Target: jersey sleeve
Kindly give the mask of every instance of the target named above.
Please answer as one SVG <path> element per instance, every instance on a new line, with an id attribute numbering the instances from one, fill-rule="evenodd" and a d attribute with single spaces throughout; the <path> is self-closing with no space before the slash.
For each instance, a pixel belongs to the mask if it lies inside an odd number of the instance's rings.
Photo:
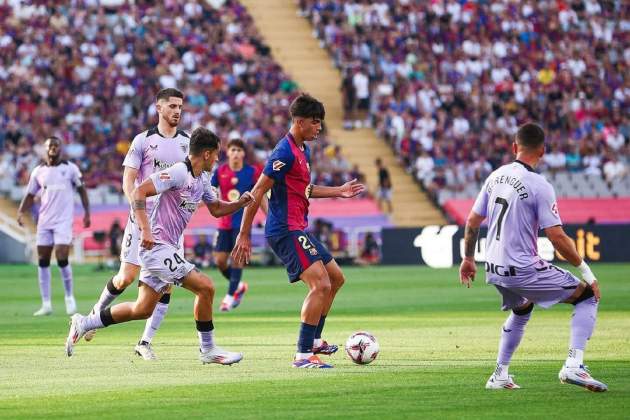
<path id="1" fill-rule="evenodd" d="M 32 170 L 27 187 L 27 194 L 36 195 L 38 191 L 39 191 L 41 187 L 37 179 L 38 167 L 37 167 Z"/>
<path id="2" fill-rule="evenodd" d="M 536 209 L 540 228 L 543 229 L 554 226 L 563 225 L 559 214 L 555 193 L 551 184 L 545 181 L 536 196 Z"/>
<path id="3" fill-rule="evenodd" d="M 74 187 L 77 188 L 81 187 L 83 185 L 83 181 L 82 174 L 78 166 L 72 163 L 71 164 L 72 173 L 71 176 L 72 176 L 71 181 Z"/>
<path id="4" fill-rule="evenodd" d="M 207 204 L 210 204 L 218 201 L 218 198 L 215 187 L 212 182 L 216 175 L 216 171 L 211 179 L 204 180 L 203 184 L 204 190 L 203 188 L 202 201 Z M 217 185 L 218 187 L 218 182 Z"/>
<path id="5" fill-rule="evenodd" d="M 487 217 L 487 208 L 489 195 L 487 191 L 487 186 L 488 180 L 485 181 L 482 188 L 477 196 L 472 208 L 472 211 L 480 216 Z"/>
<path id="6" fill-rule="evenodd" d="M 142 163 L 143 157 L 143 152 L 145 135 L 143 134 L 136 136 L 132 142 L 130 148 L 127 153 L 123 162 L 123 166 L 125 166 L 136 169 L 139 169 Z"/>
<path id="7" fill-rule="evenodd" d="M 272 153 L 270 157 L 267 161 L 263 171 L 265 175 L 277 181 L 282 181 L 292 166 L 295 159 L 289 147 L 280 147 L 276 147 L 276 148 Z"/>
<path id="8" fill-rule="evenodd" d="M 155 187 L 157 193 L 160 194 L 165 191 L 184 186 L 186 181 L 187 170 L 186 163 L 180 162 L 171 167 L 153 174 L 149 176 Z"/>

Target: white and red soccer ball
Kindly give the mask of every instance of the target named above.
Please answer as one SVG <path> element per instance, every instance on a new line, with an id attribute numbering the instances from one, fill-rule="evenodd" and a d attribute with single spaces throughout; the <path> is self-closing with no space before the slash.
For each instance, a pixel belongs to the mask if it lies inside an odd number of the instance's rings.
<path id="1" fill-rule="evenodd" d="M 368 364 L 375 360 L 379 352 L 379 345 L 375 337 L 368 332 L 360 331 L 351 335 L 346 342 L 345 349 L 347 354 L 354 363 L 359 364 Z"/>

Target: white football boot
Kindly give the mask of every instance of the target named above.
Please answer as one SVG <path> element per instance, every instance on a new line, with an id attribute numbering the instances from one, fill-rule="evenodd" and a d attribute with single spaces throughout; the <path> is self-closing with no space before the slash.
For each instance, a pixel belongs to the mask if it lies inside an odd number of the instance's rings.
<path id="1" fill-rule="evenodd" d="M 152 348 L 151 344 L 143 341 L 144 342 L 139 342 L 135 347 L 134 349 L 136 354 L 141 357 L 145 360 L 156 360 L 158 359 L 155 353 Z"/>
<path id="2" fill-rule="evenodd" d="M 594 392 L 604 392 L 608 390 L 607 385 L 593 378 L 590 374 L 588 370 L 583 364 L 578 367 L 571 367 L 563 366 L 558 375 L 558 376 L 562 384 L 571 384 L 583 387 Z"/>
<path id="3" fill-rule="evenodd" d="M 75 314 L 71 317 L 69 333 L 67 338 L 65 347 L 66 349 L 66 353 L 68 357 L 72 356 L 73 352 L 73 346 L 84 336 L 85 332 L 82 326 L 83 316 L 79 314 Z"/>
<path id="4" fill-rule="evenodd" d="M 43 303 L 40 309 L 33 313 L 33 316 L 47 316 L 52 314 L 52 307 L 49 301 L 48 303 Z"/>
<path id="5" fill-rule="evenodd" d="M 506 378 L 499 378 L 493 373 L 486 383 L 485 388 L 488 389 L 506 389 L 510 390 L 515 389 L 520 389 L 520 386 L 515 383 L 512 375 L 510 375 Z"/>
<path id="6" fill-rule="evenodd" d="M 77 307 L 76 302 L 74 296 L 66 296 L 65 299 L 66 312 L 68 315 L 72 315 L 76 313 L 77 313 Z"/>
<path id="7" fill-rule="evenodd" d="M 229 365 L 240 362 L 243 357 L 243 353 L 232 352 L 224 350 L 217 346 L 215 346 L 210 350 L 204 352 L 200 350 L 199 360 L 204 364 L 215 363 L 225 365 Z"/>

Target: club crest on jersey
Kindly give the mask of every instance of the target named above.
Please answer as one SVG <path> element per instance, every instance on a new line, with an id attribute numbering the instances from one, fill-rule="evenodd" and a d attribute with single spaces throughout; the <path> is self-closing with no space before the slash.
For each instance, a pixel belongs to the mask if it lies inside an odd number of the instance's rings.
<path id="1" fill-rule="evenodd" d="M 180 208 L 185 210 L 191 213 L 194 213 L 197 208 L 197 203 L 195 202 L 191 202 L 183 199 L 179 206 Z"/>
<path id="2" fill-rule="evenodd" d="M 162 181 L 167 181 L 171 179 L 170 175 L 166 172 L 163 172 L 159 174 L 159 179 Z"/>
<path id="3" fill-rule="evenodd" d="M 272 163 L 272 167 L 273 171 L 280 171 L 283 166 L 287 165 L 283 162 L 279 160 L 277 160 Z"/>
<path id="4" fill-rule="evenodd" d="M 158 145 L 156 144 L 150 144 L 149 147 L 150 149 L 154 150 L 158 148 Z"/>

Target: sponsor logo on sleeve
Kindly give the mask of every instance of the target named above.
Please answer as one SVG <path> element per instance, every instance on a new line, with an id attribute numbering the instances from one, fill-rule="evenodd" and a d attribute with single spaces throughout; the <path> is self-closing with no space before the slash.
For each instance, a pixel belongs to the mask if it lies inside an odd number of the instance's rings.
<path id="1" fill-rule="evenodd" d="M 555 216 L 559 216 L 558 207 L 556 202 L 554 202 L 551 207 L 551 211 Z"/>
<path id="2" fill-rule="evenodd" d="M 272 167 L 273 171 L 280 171 L 283 166 L 287 165 L 283 162 L 279 160 L 277 160 L 272 163 Z"/>
<path id="3" fill-rule="evenodd" d="M 159 179 L 162 181 L 167 181 L 171 179 L 171 175 L 166 172 L 161 172 L 159 175 Z"/>

